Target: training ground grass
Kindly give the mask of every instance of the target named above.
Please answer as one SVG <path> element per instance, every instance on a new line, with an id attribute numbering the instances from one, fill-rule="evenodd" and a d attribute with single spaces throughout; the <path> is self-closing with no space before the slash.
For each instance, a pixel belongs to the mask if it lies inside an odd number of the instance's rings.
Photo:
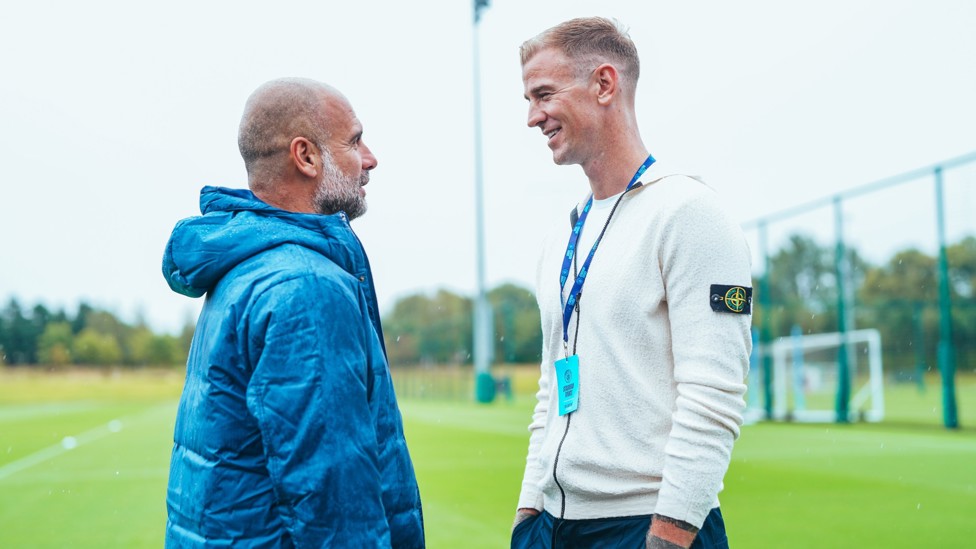
<path id="1" fill-rule="evenodd" d="M 951 432 L 940 427 L 940 395 L 934 378 L 923 395 L 912 386 L 888 387 L 886 399 L 895 421 L 876 425 L 797 425 L 765 423 L 743 427 L 721 498 L 732 545 L 739 548 L 930 547 L 971 547 L 976 530 L 976 377 L 958 379 L 962 429 Z M 91 547 L 161 547 L 165 520 L 165 490 L 175 408 L 183 377 L 178 371 L 39 374 L 0 369 L 0 548 Z M 489 405 L 431 400 L 403 399 L 405 426 L 423 497 L 428 545 L 432 548 L 506 548 L 522 474 L 527 441 L 526 426 L 532 406 L 530 384 L 516 378 L 517 397 Z"/>

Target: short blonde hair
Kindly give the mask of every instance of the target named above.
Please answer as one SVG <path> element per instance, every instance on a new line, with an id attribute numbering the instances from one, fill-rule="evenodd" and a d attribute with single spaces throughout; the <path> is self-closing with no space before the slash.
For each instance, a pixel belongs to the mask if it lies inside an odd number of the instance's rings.
<path id="1" fill-rule="evenodd" d="M 615 20 L 601 17 L 589 17 L 569 20 L 553 27 L 524 42 L 520 47 L 520 58 L 523 66 L 535 55 L 544 49 L 555 48 L 575 62 L 574 72 L 578 78 L 585 76 L 600 63 L 609 62 L 615 65 L 630 88 L 634 91 L 639 76 L 640 66 L 638 52 L 625 27 Z"/>

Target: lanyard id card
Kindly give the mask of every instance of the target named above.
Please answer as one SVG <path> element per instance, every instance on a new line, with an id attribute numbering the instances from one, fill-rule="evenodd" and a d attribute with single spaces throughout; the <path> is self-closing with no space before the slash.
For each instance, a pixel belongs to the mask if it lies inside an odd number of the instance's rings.
<path id="1" fill-rule="evenodd" d="M 603 237 L 610 220 L 616 208 L 616 203 L 602 230 L 596 239 L 582 267 L 577 274 L 568 296 L 564 301 L 563 294 L 576 254 L 576 246 L 588 214 L 592 206 L 593 198 L 591 194 L 574 226 L 564 255 L 559 279 L 560 299 L 563 310 L 563 345 L 566 352 L 566 358 L 554 362 L 558 389 L 559 416 L 564 416 L 576 411 L 579 405 L 579 357 L 575 354 L 569 356 L 568 349 L 570 320 L 580 298 L 590 265 Z M 624 194 L 639 185 L 639 179 L 656 160 L 649 154 L 628 184 L 625 191 L 617 200 L 618 205 Z"/>
<path id="2" fill-rule="evenodd" d="M 579 403 L 579 360 L 577 355 L 573 355 L 564 359 L 556 360 L 555 365 L 558 390 L 559 415 L 564 416 L 577 410 Z"/>

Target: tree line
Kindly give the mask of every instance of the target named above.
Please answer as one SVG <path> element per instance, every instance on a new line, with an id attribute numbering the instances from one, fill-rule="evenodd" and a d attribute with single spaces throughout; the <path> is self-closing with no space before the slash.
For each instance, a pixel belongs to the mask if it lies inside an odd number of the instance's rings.
<path id="1" fill-rule="evenodd" d="M 939 330 L 937 259 L 916 248 L 903 249 L 881 264 L 871 264 L 856 248 L 848 248 L 842 259 L 850 323 L 846 329 L 877 328 L 881 334 L 885 368 L 890 371 L 916 371 L 920 365 L 935 369 Z M 838 295 L 836 251 L 832 245 L 821 245 L 809 235 L 795 234 L 769 259 L 768 300 L 761 297 L 761 273 L 754 274 L 754 325 L 758 330 L 767 314 L 771 338 L 789 336 L 796 326 L 805 334 L 835 332 L 838 328 Z M 401 299 L 383 319 L 388 351 L 393 365 L 471 363 L 473 299 L 443 290 L 430 294 L 419 293 Z M 534 294 L 529 290 L 508 283 L 487 293 L 494 315 L 494 362 L 539 362 L 541 354 L 541 328 Z M 947 248 L 954 342 L 958 364 L 976 366 L 976 238 L 968 236 Z"/>
<path id="2" fill-rule="evenodd" d="M 14 297 L 0 311 L 0 358 L 5 365 L 88 366 L 122 365 L 130 367 L 185 364 L 194 326 L 189 322 L 178 335 L 156 334 L 142 320 L 128 325 L 109 311 L 82 303 L 75 314 L 50 310 L 40 304 L 25 309 Z M 871 265 L 856 249 L 848 248 L 843 259 L 849 309 L 854 328 L 876 328 L 881 332 L 885 365 L 889 371 L 917 370 L 920 365 L 934 367 L 939 334 L 939 322 L 937 258 L 915 248 L 903 249 L 881 264 Z M 769 259 L 768 296 L 762 297 L 761 273 L 754 276 L 754 327 L 768 325 L 772 338 L 789 335 L 796 325 L 805 333 L 835 332 L 838 325 L 838 282 L 835 250 L 806 235 L 795 234 Z M 392 367 L 429 364 L 470 364 L 473 345 L 473 298 L 443 289 L 430 293 L 417 293 L 398 299 L 383 319 L 387 349 Z M 502 284 L 489 291 L 487 297 L 493 311 L 494 353 L 495 363 L 535 363 L 540 359 L 542 333 L 534 292 L 514 284 Z M 959 366 L 976 364 L 976 237 L 969 236 L 947 247 L 954 342 Z"/>
<path id="3" fill-rule="evenodd" d="M 443 289 L 432 294 L 418 293 L 399 299 L 383 320 L 386 343 L 391 365 L 442 364 L 467 364 L 472 362 L 474 299 Z M 515 363 L 538 362 L 541 356 L 542 339 L 540 317 L 533 291 L 507 282 L 487 292 L 487 298 L 493 313 L 494 363 Z"/>
<path id="4" fill-rule="evenodd" d="M 157 334 L 143 321 L 127 324 L 111 312 L 82 303 L 73 316 L 62 309 L 53 312 L 41 303 L 27 308 L 12 297 L 0 311 L 0 360 L 1 364 L 51 367 L 84 366 L 164 366 L 185 364 L 193 334 L 194 324 L 187 324 L 179 335 Z M 467 363 L 471 361 L 472 329 L 472 299 L 442 289 L 432 296 L 417 294 L 397 300 L 390 314 L 383 317 L 391 364 L 395 366 L 425 363 Z M 507 362 L 538 361 L 541 344 L 541 330 L 534 297 L 531 291 L 512 284 L 504 284 L 490 291 L 487 297 L 494 308 L 496 324 L 496 359 Z"/>
<path id="5" fill-rule="evenodd" d="M 916 248 L 908 248 L 897 252 L 885 262 L 875 265 L 865 260 L 857 249 L 847 249 L 843 257 L 844 283 L 850 322 L 846 329 L 873 328 L 880 331 L 885 370 L 899 372 L 935 368 L 940 327 L 938 259 Z M 753 325 L 759 328 L 767 314 L 772 338 L 790 335 L 793 326 L 799 326 L 803 334 L 835 332 L 838 326 L 838 295 L 836 251 L 832 246 L 821 246 L 810 236 L 795 234 L 769 260 L 769 294 L 766 308 L 758 294 L 760 277 L 756 276 Z M 976 238 L 968 236 L 946 248 L 954 346 L 958 365 L 972 369 L 976 362 Z"/>
<path id="6" fill-rule="evenodd" d="M 41 303 L 25 309 L 16 298 L 11 298 L 0 312 L 0 356 L 3 364 L 54 367 L 62 367 L 75 365 L 94 366 L 166 366 L 185 363 L 193 330 L 193 324 L 186 325 L 179 335 L 158 334 L 151 330 L 143 320 L 129 325 L 108 311 L 81 302 L 76 313 L 71 316 L 62 309 L 53 312 Z"/>

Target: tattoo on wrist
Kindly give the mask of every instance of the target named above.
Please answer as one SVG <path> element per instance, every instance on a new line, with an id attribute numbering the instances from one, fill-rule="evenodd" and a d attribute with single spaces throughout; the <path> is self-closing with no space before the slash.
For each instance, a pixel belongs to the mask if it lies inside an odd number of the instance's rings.
<path id="1" fill-rule="evenodd" d="M 647 549 L 685 549 L 683 546 L 676 544 L 664 539 L 654 536 L 650 536 L 647 540 L 646 545 Z"/>
<path id="2" fill-rule="evenodd" d="M 518 509 L 515 518 L 513 522 L 513 529 L 520 523 L 527 519 L 535 516 L 539 514 L 538 510 L 530 509 Z"/>
<path id="3" fill-rule="evenodd" d="M 700 529 L 686 522 L 662 515 L 654 514 L 652 518 L 652 522 L 655 521 L 663 522 L 671 524 L 685 531 L 697 534 Z"/>

